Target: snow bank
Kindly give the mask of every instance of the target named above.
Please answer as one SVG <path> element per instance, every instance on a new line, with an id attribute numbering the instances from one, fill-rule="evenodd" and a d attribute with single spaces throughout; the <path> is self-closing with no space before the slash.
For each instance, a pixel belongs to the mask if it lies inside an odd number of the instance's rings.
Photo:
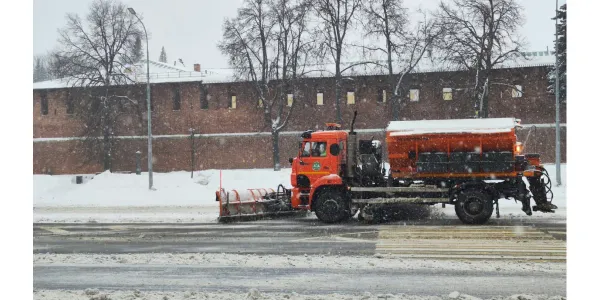
<path id="1" fill-rule="evenodd" d="M 220 188 L 220 170 L 195 171 L 192 179 L 189 172 L 154 173 L 154 190 L 148 190 L 148 174 L 121 174 L 106 172 L 93 176 L 93 179 L 84 180 L 84 184 L 75 184 L 75 175 L 33 175 L 33 222 L 203 222 L 215 222 L 218 217 L 218 204 L 215 200 L 215 192 Z M 246 170 L 222 170 L 222 187 L 226 189 L 276 188 L 280 183 L 289 188 L 291 169 L 276 171 L 269 169 L 250 169 Z"/>
<path id="2" fill-rule="evenodd" d="M 190 172 L 154 173 L 154 190 L 148 190 L 148 173 L 140 175 L 132 174 L 118 174 L 107 172 L 102 173 L 85 183 L 79 185 L 72 183 L 74 175 L 34 175 L 33 179 L 34 193 L 34 207 L 113 207 L 117 206 L 128 207 L 173 206 L 217 206 L 215 199 L 215 193 L 219 188 L 219 170 L 207 170 L 194 173 L 194 178 L 190 178 Z M 269 169 L 251 169 L 247 170 L 223 170 L 223 189 L 276 188 L 280 183 L 289 188 L 291 169 L 283 169 L 277 172 Z"/>
<path id="3" fill-rule="evenodd" d="M 219 187 L 219 170 L 207 170 L 195 172 L 193 180 L 188 172 L 155 173 L 154 181 L 156 190 L 150 192 L 147 187 L 148 181 L 146 172 L 141 175 L 102 173 L 83 184 L 74 184 L 74 175 L 34 175 L 33 222 L 40 222 L 173 222 L 215 222 L 218 216 L 218 206 L 215 200 L 215 192 Z M 275 188 L 280 184 L 289 187 L 291 169 L 283 169 L 277 172 L 269 169 L 251 169 L 247 170 L 223 170 L 223 189 Z M 532 218 L 547 218 L 566 219 L 567 208 L 566 197 L 566 164 L 561 164 L 562 184 L 559 188 L 553 184 L 554 204 L 558 206 L 555 214 L 536 212 L 530 217 L 521 211 L 521 203 L 502 199 L 499 201 L 501 218 L 519 218 L 525 220 Z M 456 218 L 453 206 L 448 205 L 443 209 L 439 203 L 432 215 L 436 218 Z M 544 165 L 554 183 L 556 170 L 554 165 Z"/>

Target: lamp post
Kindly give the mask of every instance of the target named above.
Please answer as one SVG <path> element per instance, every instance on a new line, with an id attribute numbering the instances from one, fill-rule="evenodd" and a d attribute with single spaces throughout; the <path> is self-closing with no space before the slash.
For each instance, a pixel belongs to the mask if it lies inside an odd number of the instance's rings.
<path id="1" fill-rule="evenodd" d="M 558 51 L 558 0 L 556 0 L 556 6 L 555 29 L 555 123 L 555 153 L 556 185 L 559 186 L 561 185 L 561 155 L 560 134 L 561 136 L 560 127 L 560 103 L 559 99 L 560 95 L 559 74 Z"/>
<path id="2" fill-rule="evenodd" d="M 142 25 L 145 33 L 146 39 L 146 47 L 147 57 L 146 62 L 147 70 L 146 74 L 147 80 L 147 109 L 148 143 L 148 162 L 149 184 L 149 189 L 153 189 L 153 178 L 152 147 L 152 134 L 151 127 L 152 123 L 151 112 L 151 94 L 149 72 L 149 50 L 148 37 L 146 29 L 144 24 L 136 13 L 134 9 L 129 6 L 128 10 L 131 14 L 135 16 Z"/>

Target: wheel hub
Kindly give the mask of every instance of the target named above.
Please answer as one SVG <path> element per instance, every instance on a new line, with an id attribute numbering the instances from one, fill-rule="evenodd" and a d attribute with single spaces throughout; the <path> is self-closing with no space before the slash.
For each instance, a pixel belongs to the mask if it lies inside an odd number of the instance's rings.
<path id="1" fill-rule="evenodd" d="M 325 212 L 330 215 L 335 214 L 339 209 L 339 205 L 336 200 L 330 199 L 329 199 L 322 203 L 324 213 Z"/>
<path id="2" fill-rule="evenodd" d="M 472 215 L 474 215 L 480 213 L 483 209 L 483 204 L 478 200 L 480 199 L 469 199 L 465 205 L 465 208 L 468 213 Z"/>

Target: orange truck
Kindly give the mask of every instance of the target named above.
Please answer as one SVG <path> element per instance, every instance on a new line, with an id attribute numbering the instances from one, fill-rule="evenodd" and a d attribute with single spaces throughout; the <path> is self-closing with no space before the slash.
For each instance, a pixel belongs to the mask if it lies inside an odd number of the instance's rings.
<path id="1" fill-rule="evenodd" d="M 263 189 L 227 192 L 222 189 L 216 193 L 220 206 L 220 220 L 306 211 L 313 211 L 320 221 L 328 223 L 342 222 L 358 214 L 358 218 L 369 221 L 384 220 L 390 213 L 409 204 L 432 205 L 436 204 L 453 205 L 458 218 L 465 224 L 484 224 L 492 215 L 495 207 L 499 217 L 499 199 L 513 199 L 521 202 L 523 211 L 530 216 L 532 211 L 554 212 L 550 179 L 546 170 L 542 167 L 538 154 L 522 154 L 523 145 L 517 141 L 515 131 L 521 121 L 511 118 L 468 119 L 409 121 L 391 121 L 385 131 L 385 143 L 373 139 L 359 140 L 354 130 L 355 112 L 350 131 L 341 130 L 339 124 L 327 123 L 327 130 L 302 132 L 297 156 L 289 159 L 292 166 L 290 190 L 280 185 L 277 189 Z M 384 163 L 383 148 L 387 148 L 388 164 Z M 531 207 L 531 198 L 536 204 Z"/>

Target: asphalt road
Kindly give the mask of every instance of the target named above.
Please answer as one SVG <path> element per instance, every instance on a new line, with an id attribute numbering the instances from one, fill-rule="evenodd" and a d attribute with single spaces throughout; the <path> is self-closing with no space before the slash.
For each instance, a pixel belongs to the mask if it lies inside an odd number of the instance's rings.
<path id="1" fill-rule="evenodd" d="M 375 225 L 367 225 L 357 222 L 335 225 L 326 225 L 309 218 L 287 220 L 275 220 L 228 224 L 94 224 L 34 224 L 33 239 L 34 253 L 76 254 L 81 253 L 111 254 L 134 253 L 209 253 L 315 255 L 347 255 L 372 256 L 377 253 L 388 254 L 415 259 L 484 260 L 523 261 L 527 263 L 545 262 L 564 264 L 566 260 L 566 221 L 538 218 L 518 220 L 492 219 L 486 226 L 466 226 L 455 220 L 404 221 Z M 480 297 L 505 296 L 521 293 L 556 295 L 566 295 L 566 272 L 533 272 L 529 271 L 487 272 L 476 270 L 458 271 L 450 269 L 437 270 L 431 269 L 404 270 L 301 268 L 251 268 L 240 266 L 218 267 L 179 265 L 150 265 L 128 264 L 105 266 L 101 264 L 38 264 L 33 269 L 34 289 L 84 289 L 90 287 L 117 290 L 190 290 L 246 292 L 249 288 L 257 288 L 264 292 L 294 291 L 308 294 L 368 292 L 377 293 L 401 293 L 419 295 L 446 295 L 455 290 Z"/>
<path id="2" fill-rule="evenodd" d="M 480 297 L 486 297 L 512 295 L 521 293 L 555 295 L 565 295 L 566 274 L 527 273 L 507 274 L 500 274 L 496 272 L 421 270 L 372 270 L 352 269 L 346 270 L 287 268 L 213 268 L 185 266 L 158 266 L 137 265 L 117 267 L 95 266 L 54 266 L 34 267 L 34 277 L 33 286 L 37 289 L 59 289 L 82 290 L 91 287 L 110 290 L 175 291 L 195 290 L 210 291 L 245 292 L 252 288 L 265 292 L 293 291 L 304 294 L 358 293 L 368 291 L 372 293 L 424 295 L 445 295 L 456 291 Z"/>
<path id="3" fill-rule="evenodd" d="M 535 242 L 552 242 L 565 246 L 566 234 L 566 222 L 559 222 L 555 220 L 535 219 L 524 221 L 500 219 L 491 221 L 485 226 L 465 226 L 457 220 L 441 220 L 398 222 L 376 225 L 366 225 L 356 221 L 337 225 L 326 225 L 311 219 L 305 219 L 260 221 L 231 224 L 217 224 L 213 223 L 201 224 L 95 224 L 91 223 L 57 224 L 53 223 L 45 224 L 37 223 L 33 225 L 33 243 L 34 253 L 188 253 L 207 252 L 211 253 L 310 254 L 371 255 L 377 252 L 392 252 L 382 250 L 404 241 L 403 245 L 426 241 L 430 247 L 436 242 L 445 243 L 447 248 L 459 242 L 468 242 L 472 244 L 485 243 L 495 240 L 509 247 L 518 246 L 528 242 L 535 256 Z"/>

